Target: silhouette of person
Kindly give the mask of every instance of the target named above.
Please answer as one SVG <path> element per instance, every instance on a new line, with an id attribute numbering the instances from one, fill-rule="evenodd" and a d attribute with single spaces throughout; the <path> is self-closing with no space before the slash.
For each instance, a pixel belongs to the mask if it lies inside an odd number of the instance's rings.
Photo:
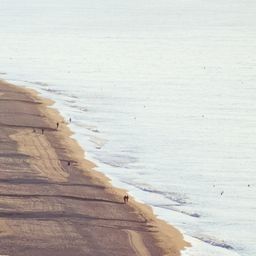
<path id="1" fill-rule="evenodd" d="M 123 197 L 125 205 L 127 202 L 128 204 L 129 197 L 130 196 L 126 195 Z"/>
<path id="2" fill-rule="evenodd" d="M 44 134 L 44 128 L 42 128 L 42 134 Z"/>
<path id="3" fill-rule="evenodd" d="M 59 125 L 58 121 L 56 124 L 58 130 Z"/>

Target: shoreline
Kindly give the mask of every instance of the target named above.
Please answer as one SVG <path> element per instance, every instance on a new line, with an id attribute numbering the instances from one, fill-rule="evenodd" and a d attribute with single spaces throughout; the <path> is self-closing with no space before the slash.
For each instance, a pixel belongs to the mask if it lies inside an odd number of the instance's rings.
<path id="1" fill-rule="evenodd" d="M 83 192 L 79 190 L 74 190 L 70 189 L 70 192 L 81 193 L 86 196 L 88 200 L 100 196 L 108 196 L 106 201 L 111 201 L 121 205 L 121 207 L 115 207 L 114 214 L 124 216 L 124 210 L 129 218 L 132 216 L 134 220 L 139 223 L 137 227 L 131 228 L 129 222 L 124 226 L 119 225 L 118 231 L 123 238 L 121 244 L 125 247 L 127 251 L 133 251 L 133 255 L 180 255 L 180 251 L 190 245 L 183 240 L 182 234 L 176 229 L 162 220 L 160 220 L 154 215 L 151 207 L 137 202 L 132 197 L 128 205 L 123 205 L 122 201 L 122 197 L 126 191 L 113 187 L 110 183 L 108 178 L 102 173 L 95 170 L 96 165 L 85 158 L 85 153 L 79 145 L 77 141 L 71 138 L 72 133 L 57 110 L 48 107 L 54 103 L 53 101 L 40 97 L 36 91 L 29 89 L 16 86 L 0 80 L 0 104 L 8 104 L 12 101 L 21 105 L 23 104 L 26 109 L 34 113 L 29 112 L 30 117 L 22 116 L 18 116 L 22 124 L 16 125 L 7 122 L 14 121 L 9 110 L 9 116 L 5 118 L 6 123 L 2 123 L 2 116 L 0 116 L 1 120 L 0 125 L 11 132 L 10 138 L 17 143 L 19 153 L 29 157 L 24 161 L 31 166 L 37 167 L 40 178 L 46 178 L 54 183 L 61 184 L 63 183 L 68 184 L 73 180 L 85 179 L 90 181 L 88 186 L 97 186 L 104 189 L 100 192 L 97 190 Z M 36 143 L 44 137 L 44 141 L 41 141 L 38 147 L 46 144 L 45 149 L 50 150 L 51 154 L 43 157 L 50 158 L 55 155 L 55 160 L 46 164 L 51 169 L 53 165 L 53 173 L 49 170 L 45 170 L 45 163 L 39 163 L 40 156 L 28 147 L 30 142 L 24 143 L 25 136 Z M 97 214 L 103 203 L 99 203 L 93 206 L 93 214 Z M 13 94 L 17 93 L 15 97 L 4 98 L 8 93 Z M 75 196 L 65 195 L 65 198 L 75 199 Z M 103 247 L 111 246 L 109 240 Z M 41 125 L 35 126 L 35 118 Z M 56 122 L 60 123 L 59 129 L 56 129 Z M 8 224 L 0 224 L 5 227 L 8 231 Z M 125 246 L 122 244 L 129 242 L 129 248 Z M 126 253 L 121 254 L 120 251 L 117 255 L 131 255 Z M 39 135 L 43 126 L 44 134 Z M 108 229 L 117 225 L 112 223 Z M 26 99 L 17 98 L 18 94 Z M 32 129 L 36 128 L 36 133 L 32 133 Z M 67 165 L 67 161 L 71 163 L 71 168 Z M 5 92 L 2 88 L 9 90 L 9 92 Z M 0 215 L 0 223 L 2 223 L 2 218 Z M 40 151 L 40 155 L 45 153 Z M 72 218 L 68 221 L 72 222 Z M 95 211 L 96 207 L 99 210 Z"/>

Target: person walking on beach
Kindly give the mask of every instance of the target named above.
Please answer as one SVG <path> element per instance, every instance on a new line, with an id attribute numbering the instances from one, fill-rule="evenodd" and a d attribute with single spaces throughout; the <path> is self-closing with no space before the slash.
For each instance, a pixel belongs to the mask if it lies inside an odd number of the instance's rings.
<path id="1" fill-rule="evenodd" d="M 129 197 L 130 196 L 126 195 L 122 198 L 124 199 L 124 204 L 128 203 Z"/>
<path id="2" fill-rule="evenodd" d="M 59 122 L 56 123 L 57 128 L 57 130 L 59 126 Z"/>
<path id="3" fill-rule="evenodd" d="M 42 134 L 44 134 L 44 128 L 42 128 Z"/>

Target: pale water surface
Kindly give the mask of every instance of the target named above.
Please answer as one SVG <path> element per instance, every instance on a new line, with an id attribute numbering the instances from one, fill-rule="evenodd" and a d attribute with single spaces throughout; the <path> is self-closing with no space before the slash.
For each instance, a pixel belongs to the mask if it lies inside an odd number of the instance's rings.
<path id="1" fill-rule="evenodd" d="M 256 2 L 251 0 L 125 0 L 0 0 L 0 78 L 39 90 L 43 95 L 56 101 L 55 105 L 67 119 L 72 118 L 71 129 L 75 132 L 74 136 L 87 151 L 89 158 L 97 162 L 100 170 L 112 178 L 113 184 L 128 189 L 137 199 L 154 207 L 155 213 L 181 230 L 193 246 L 182 254 L 192 256 L 252 256 L 256 255 L 256 106 Z"/>

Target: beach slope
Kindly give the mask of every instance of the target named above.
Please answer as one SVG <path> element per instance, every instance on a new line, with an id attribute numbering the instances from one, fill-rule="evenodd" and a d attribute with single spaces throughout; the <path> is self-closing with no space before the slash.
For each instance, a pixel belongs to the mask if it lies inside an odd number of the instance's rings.
<path id="1" fill-rule="evenodd" d="M 167 255 L 180 255 L 180 250 L 187 245 L 182 236 L 176 229 L 156 219 L 149 208 L 131 200 L 127 205 L 123 203 L 122 196 L 124 192 L 113 188 L 105 177 L 94 170 L 95 165 L 91 162 L 84 159 L 84 153 L 76 141 L 70 138 L 71 133 L 61 116 L 53 109 L 48 108 L 50 102 L 37 96 L 35 92 L 0 81 L 0 240 L 0 255 L 26 256 L 69 255 L 113 256 L 150 255 L 154 256 Z M 60 123 L 57 129 L 56 122 Z"/>

